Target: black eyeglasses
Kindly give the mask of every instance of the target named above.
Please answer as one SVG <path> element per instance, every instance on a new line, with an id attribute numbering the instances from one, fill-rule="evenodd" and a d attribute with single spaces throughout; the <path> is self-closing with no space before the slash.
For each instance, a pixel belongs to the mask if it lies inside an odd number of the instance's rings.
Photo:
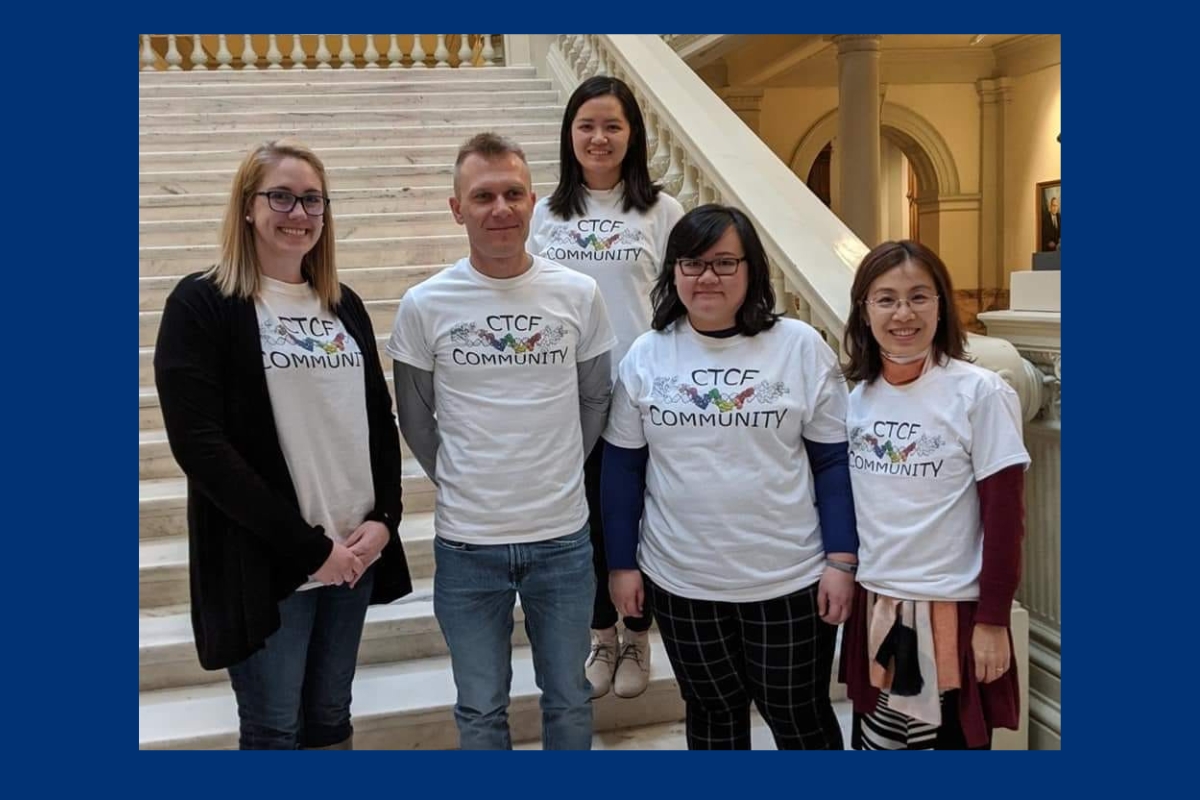
<path id="1" fill-rule="evenodd" d="M 309 194 L 298 196 L 290 192 L 282 190 L 273 190 L 269 191 L 256 192 L 255 196 L 265 196 L 271 209 L 275 212 L 289 214 L 295 207 L 297 203 L 301 203 L 305 213 L 310 216 L 322 216 L 330 202 L 329 198 L 315 194 Z"/>
<path id="2" fill-rule="evenodd" d="M 730 276 L 736 273 L 739 264 L 748 259 L 744 258 L 723 257 L 711 260 L 706 260 L 691 258 L 683 258 L 677 259 L 676 263 L 683 275 L 690 277 L 699 277 L 710 267 L 717 276 Z"/>

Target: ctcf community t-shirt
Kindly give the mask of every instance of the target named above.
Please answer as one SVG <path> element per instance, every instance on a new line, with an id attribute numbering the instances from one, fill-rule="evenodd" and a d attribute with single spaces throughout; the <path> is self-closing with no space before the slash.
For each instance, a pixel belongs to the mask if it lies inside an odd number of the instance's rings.
<path id="1" fill-rule="evenodd" d="M 616 342 L 595 280 L 535 256 L 531 268 L 514 279 L 493 279 L 473 269 L 468 258 L 405 292 L 386 351 L 393 358 L 422 370 L 432 371 L 440 442 L 436 463 L 437 498 L 434 530 L 442 538 L 479 545 L 542 541 L 577 531 L 586 521 L 577 365 L 609 351 Z"/>
<path id="2" fill-rule="evenodd" d="M 803 439 L 821 443 L 845 442 L 846 386 L 839 373 L 836 357 L 814 329 L 798 320 L 779 319 L 773 327 L 754 336 L 715 338 L 698 334 L 683 317 L 663 331 L 643 334 L 620 364 L 605 439 L 618 447 L 634 449 L 649 445 L 645 498 L 638 550 L 639 566 L 659 585 L 673 594 L 699 600 L 750 602 L 777 598 L 809 586 L 819 579 L 825 563 L 812 475 Z"/>
<path id="3" fill-rule="evenodd" d="M 649 330 L 652 314 L 650 294 L 662 266 L 669 234 L 684 212 L 678 201 L 664 192 L 659 193 L 655 204 L 645 213 L 633 209 L 624 212 L 624 184 L 620 183 L 611 190 L 584 190 L 585 210 L 584 215 L 562 220 L 549 211 L 548 198 L 540 199 L 534 209 L 527 246 L 530 252 L 588 275 L 597 281 L 618 341 L 612 352 L 612 363 L 615 368 L 638 336 Z"/>
<path id="4" fill-rule="evenodd" d="M 880 378 L 869 384 L 860 382 L 851 393 L 848 417 L 850 471 L 859 533 L 859 582 L 868 589 L 890 597 L 915 600 L 978 600 L 983 530 L 976 483 L 1005 468 L 1031 462 L 1022 439 L 1022 414 L 1016 392 L 995 372 L 951 358 L 944 365 L 932 367 L 913 383 L 895 386 Z"/>
<path id="5" fill-rule="evenodd" d="M 255 301 L 265 375 L 278 437 L 297 496 L 302 517 L 311 525 L 321 525 L 329 538 L 342 545 L 374 506 L 374 484 L 371 470 L 363 356 L 356 340 L 347 332 L 337 315 L 323 307 L 311 285 L 286 283 L 261 275 L 261 290 Z M 301 587 L 305 589 L 320 585 L 314 582 Z"/>

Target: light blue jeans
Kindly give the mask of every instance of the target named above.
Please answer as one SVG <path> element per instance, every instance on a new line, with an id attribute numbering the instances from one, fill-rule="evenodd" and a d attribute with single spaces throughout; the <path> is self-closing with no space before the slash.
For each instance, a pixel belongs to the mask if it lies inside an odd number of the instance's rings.
<path id="1" fill-rule="evenodd" d="M 513 612 L 516 597 L 519 592 L 541 697 L 543 749 L 586 750 L 591 748 L 592 727 L 591 691 L 583 669 L 590 650 L 590 624 L 595 588 L 589 529 L 586 525 L 577 532 L 548 541 L 509 545 L 471 545 L 435 538 L 434 611 L 450 651 L 457 696 L 455 715 L 462 749 L 495 750 L 512 749 L 507 710 L 510 701 Z"/>

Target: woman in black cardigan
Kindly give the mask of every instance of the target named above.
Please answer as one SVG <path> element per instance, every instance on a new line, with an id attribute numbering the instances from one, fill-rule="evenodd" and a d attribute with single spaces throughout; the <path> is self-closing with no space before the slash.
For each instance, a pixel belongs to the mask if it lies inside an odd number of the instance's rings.
<path id="1" fill-rule="evenodd" d="M 238 705 L 241 749 L 351 748 L 350 691 L 368 603 L 387 603 L 411 592 L 411 580 L 397 529 L 401 515 L 401 455 L 399 439 L 369 317 L 359 296 L 338 282 L 334 257 L 334 230 L 323 163 L 308 148 L 292 139 L 260 144 L 246 156 L 236 174 L 223 224 L 221 260 L 212 269 L 183 278 L 166 301 L 155 351 L 156 383 L 171 450 L 187 477 L 192 622 L 200 661 L 206 669 L 228 668 Z"/>

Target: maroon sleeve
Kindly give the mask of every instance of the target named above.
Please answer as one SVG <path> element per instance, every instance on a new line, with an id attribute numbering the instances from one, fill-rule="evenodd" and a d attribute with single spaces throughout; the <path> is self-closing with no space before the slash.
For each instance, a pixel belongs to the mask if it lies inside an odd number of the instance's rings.
<path id="1" fill-rule="evenodd" d="M 975 619 L 976 623 L 1009 626 L 1012 602 L 1020 580 L 1022 539 L 1024 535 L 1024 465 L 1015 465 L 999 471 L 977 483 L 983 527 L 983 550 L 980 580 L 980 598 Z"/>

